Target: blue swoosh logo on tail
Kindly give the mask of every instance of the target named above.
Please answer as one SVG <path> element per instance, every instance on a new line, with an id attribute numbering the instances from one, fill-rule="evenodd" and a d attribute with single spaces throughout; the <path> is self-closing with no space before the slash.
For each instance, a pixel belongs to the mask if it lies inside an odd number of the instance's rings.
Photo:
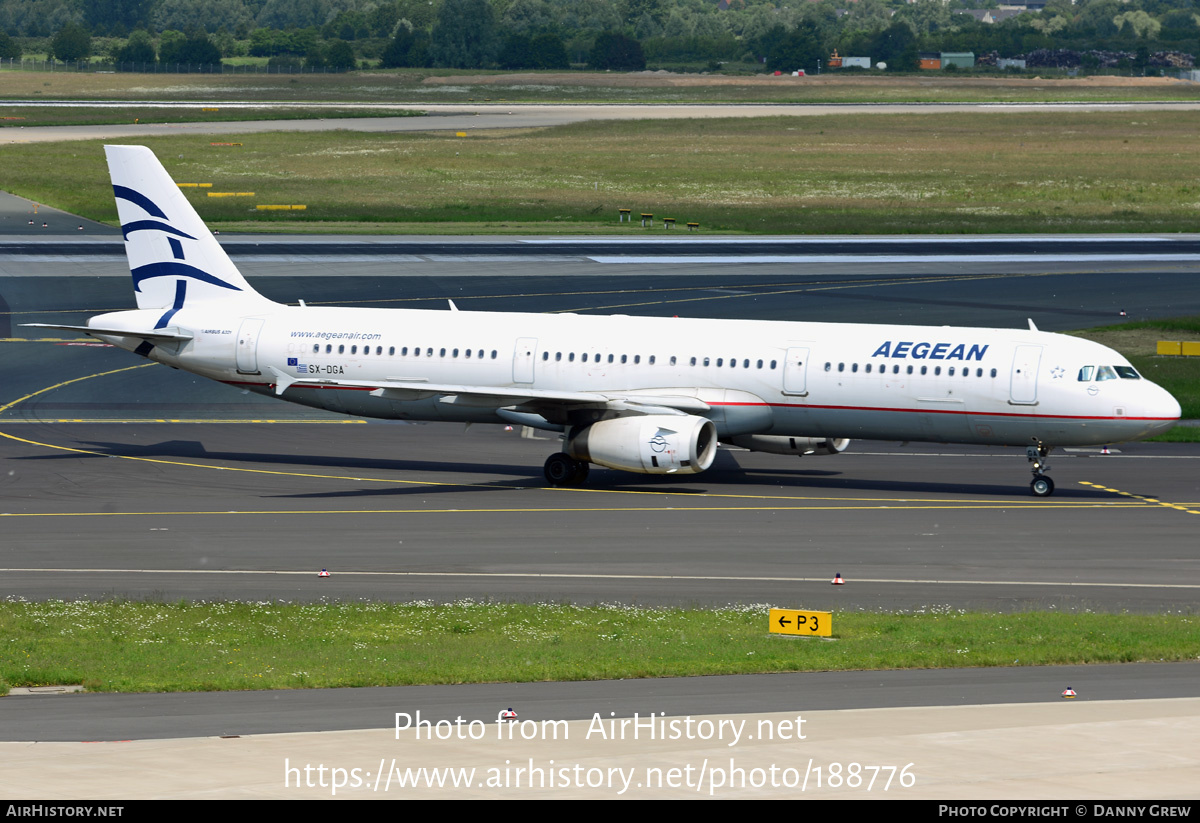
<path id="1" fill-rule="evenodd" d="M 114 195 L 118 199 L 123 199 L 128 201 L 137 205 L 150 215 L 164 219 L 168 219 L 166 214 L 154 203 L 146 196 L 130 188 L 113 184 Z"/>
<path id="2" fill-rule="evenodd" d="M 140 286 L 141 282 L 148 279 L 165 276 L 180 277 L 187 277 L 216 286 L 240 292 L 240 288 L 224 281 L 200 269 L 184 263 L 174 262 L 160 262 L 144 265 L 132 270 L 135 291 L 141 292 Z"/>

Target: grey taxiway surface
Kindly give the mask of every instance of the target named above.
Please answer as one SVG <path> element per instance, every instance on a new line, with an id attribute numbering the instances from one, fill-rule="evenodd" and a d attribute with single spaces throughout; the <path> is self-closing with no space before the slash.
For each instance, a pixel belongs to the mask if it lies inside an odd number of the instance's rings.
<path id="1" fill-rule="evenodd" d="M 612 104 L 569 105 L 519 104 L 432 104 L 414 101 L 408 107 L 425 112 L 427 117 L 385 117 L 249 121 L 212 123 L 126 124 L 6 128 L 0 135 L 0 139 L 13 143 L 56 142 L 67 140 L 122 140 L 166 134 L 243 134 L 280 131 L 299 132 L 347 130 L 366 132 L 394 132 L 546 127 L 593 120 L 664 119 L 734 117 L 818 116 L 859 114 L 980 112 L 1001 114 L 1017 111 L 1120 111 L 1191 110 L 1200 107 L 1200 102 L 1093 103 L 1081 102 L 1031 104 L 1011 103 L 822 104 L 796 105 L 789 104 L 695 105 L 656 104 L 636 105 Z M 205 106 L 229 107 L 229 101 L 197 101 L 177 105 L 197 109 Z M 31 105 L 45 105 L 47 101 L 23 101 Z M 396 107 L 407 105 L 399 102 L 389 105 Z M 113 105 L 129 106 L 128 102 Z"/>
<path id="2" fill-rule="evenodd" d="M 596 471 L 584 490 L 548 490 L 540 479 L 540 463 L 556 444 L 493 428 L 343 422 L 149 365 L 119 351 L 19 328 L 18 322 L 71 322 L 131 303 L 125 263 L 109 255 L 33 259 L 3 258 L 0 424 L 5 537 L 0 547 L 3 595 L 33 597 L 432 598 L 478 597 L 721 604 L 771 601 L 817 608 L 1040 608 L 1194 612 L 1200 574 L 1194 539 L 1200 496 L 1195 447 L 1145 444 L 1057 456 L 1053 464 L 1059 491 L 1047 501 L 1029 497 L 1024 457 L 1011 451 L 861 443 L 837 457 L 799 459 L 725 451 L 712 471 L 683 483 Z M 668 259 L 611 264 L 580 255 L 540 261 L 415 254 L 354 261 L 334 255 L 247 255 L 242 268 L 271 297 L 357 305 L 442 306 L 448 297 L 477 308 L 1023 326 L 1031 314 L 1043 329 L 1068 329 L 1115 321 L 1122 308 L 1135 317 L 1196 313 L 1200 303 L 1193 260 L 1036 261 L 804 260 L 736 266 Z M 0 702 L 5 738 L 86 740 L 380 727 L 410 704 L 484 717 L 511 699 L 545 717 L 588 717 L 592 711 L 759 712 L 804 706 L 821 709 L 1042 701 L 1072 683 L 1092 699 L 1197 697 L 1194 666 L 908 673 L 647 683 L 471 687 L 470 691 L 320 693 L 154 698 L 89 695 L 78 698 L 12 697 Z M 843 588 L 828 585 L 835 571 L 849 579 Z"/>

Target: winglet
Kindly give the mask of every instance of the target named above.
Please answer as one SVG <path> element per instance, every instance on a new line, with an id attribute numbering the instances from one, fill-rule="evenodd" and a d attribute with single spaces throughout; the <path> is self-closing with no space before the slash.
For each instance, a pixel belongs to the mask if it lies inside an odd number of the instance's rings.
<path id="1" fill-rule="evenodd" d="M 1039 330 L 1035 325 L 1033 320 L 1030 318 L 1028 318 L 1028 323 L 1030 331 L 1038 332 Z"/>

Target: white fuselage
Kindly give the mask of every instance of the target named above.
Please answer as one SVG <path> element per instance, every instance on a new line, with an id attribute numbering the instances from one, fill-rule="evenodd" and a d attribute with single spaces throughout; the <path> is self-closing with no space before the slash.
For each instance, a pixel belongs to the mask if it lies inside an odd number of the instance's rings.
<path id="1" fill-rule="evenodd" d="M 1101 444 L 1141 438 L 1169 429 L 1179 417 L 1179 405 L 1164 389 L 1135 375 L 1125 358 L 1107 347 L 1075 337 L 1027 330 L 610 316 L 274 306 L 251 315 L 225 313 L 223 306 L 201 304 L 174 312 L 169 326 L 192 334 L 190 342 L 146 348 L 139 338 L 105 337 L 116 344 L 181 369 L 270 395 L 283 384 L 282 399 L 340 412 L 378 418 L 503 423 L 504 400 L 465 399 L 446 391 L 400 395 L 378 391 L 373 385 L 512 387 L 548 391 L 690 396 L 704 402 L 720 436 L 765 435 L 1028 445 L 1032 440 L 1058 446 Z M 163 312 L 141 310 L 93 317 L 92 325 L 108 328 L 148 328 Z M 518 408 L 536 413 L 536 403 Z"/>

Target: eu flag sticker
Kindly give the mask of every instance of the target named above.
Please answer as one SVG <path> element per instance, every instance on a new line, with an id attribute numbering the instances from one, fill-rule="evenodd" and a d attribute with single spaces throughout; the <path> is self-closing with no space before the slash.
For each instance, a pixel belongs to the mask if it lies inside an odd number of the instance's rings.
<path id="1" fill-rule="evenodd" d="M 287 358 L 287 366 L 294 366 L 298 365 L 298 358 Z"/>

